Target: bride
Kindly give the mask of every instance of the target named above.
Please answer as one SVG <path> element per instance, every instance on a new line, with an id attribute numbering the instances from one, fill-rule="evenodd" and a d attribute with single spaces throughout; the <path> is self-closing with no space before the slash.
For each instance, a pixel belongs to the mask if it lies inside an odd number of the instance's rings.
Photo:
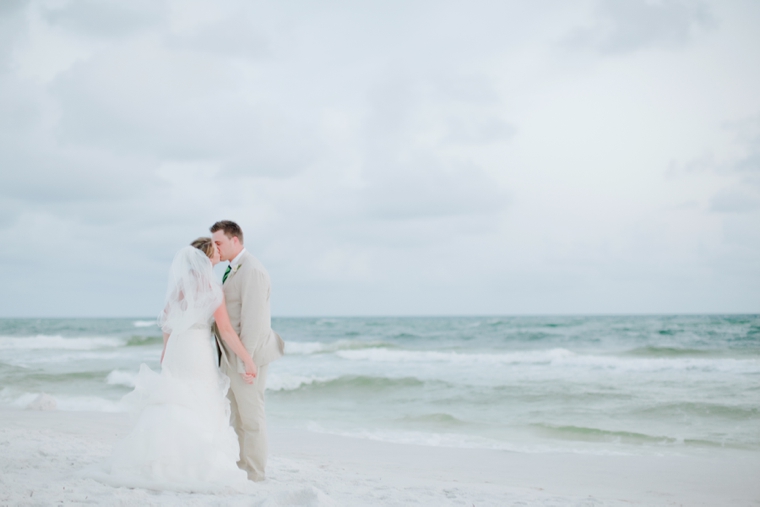
<path id="1" fill-rule="evenodd" d="M 125 396 L 123 401 L 132 406 L 136 419 L 135 427 L 125 439 L 117 444 L 106 466 L 104 481 L 115 485 L 193 491 L 203 491 L 229 486 L 237 489 L 244 488 L 247 482 L 247 473 L 238 468 L 239 448 L 238 439 L 230 423 L 230 403 L 226 396 L 230 381 L 217 367 L 216 346 L 210 327 L 213 317 L 223 339 L 244 363 L 245 373 L 241 374 L 246 382 L 252 383 L 258 370 L 230 323 L 220 284 L 214 277 L 212 266 L 220 261 L 219 252 L 210 238 L 199 238 L 176 254 L 171 267 L 165 307 L 158 320 L 165 335 L 159 374 L 142 363 L 134 391 Z"/>

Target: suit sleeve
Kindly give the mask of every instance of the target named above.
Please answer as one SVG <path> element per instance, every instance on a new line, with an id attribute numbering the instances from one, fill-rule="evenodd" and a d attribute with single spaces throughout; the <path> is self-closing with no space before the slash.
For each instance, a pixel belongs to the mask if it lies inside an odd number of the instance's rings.
<path id="1" fill-rule="evenodd" d="M 267 276 L 258 270 L 251 270 L 247 275 L 241 294 L 241 309 L 240 338 L 252 358 L 268 338 L 271 327 L 270 313 L 269 309 L 270 285 Z"/>

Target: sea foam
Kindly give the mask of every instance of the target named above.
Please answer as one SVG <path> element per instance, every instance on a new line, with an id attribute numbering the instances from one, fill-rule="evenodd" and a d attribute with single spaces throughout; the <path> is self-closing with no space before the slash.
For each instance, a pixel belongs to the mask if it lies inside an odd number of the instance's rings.
<path id="1" fill-rule="evenodd" d="M 34 350 L 38 349 L 81 350 L 91 350 L 103 348 L 110 348 L 123 346 L 125 342 L 122 339 L 114 337 L 73 337 L 69 338 L 58 335 L 38 335 L 34 336 L 0 336 L 0 350 Z"/>
<path id="2" fill-rule="evenodd" d="M 106 379 L 106 383 L 110 385 L 119 385 L 129 387 L 135 387 L 138 374 L 137 372 L 130 372 L 119 370 L 114 370 L 109 373 Z"/>
<path id="3" fill-rule="evenodd" d="M 353 361 L 400 363 L 449 363 L 463 365 L 521 365 L 546 365 L 554 367 L 631 371 L 699 370 L 744 373 L 760 373 L 760 359 L 678 357 L 660 358 L 645 358 L 608 355 L 586 355 L 573 352 L 563 348 L 514 352 L 474 353 L 406 350 L 396 350 L 384 348 L 372 348 L 360 350 L 340 350 L 335 353 L 340 358 Z"/>
<path id="4" fill-rule="evenodd" d="M 285 343 L 285 353 L 293 355 L 306 355 L 324 353 L 330 353 L 345 350 L 354 350 L 382 348 L 390 348 L 392 345 L 382 341 L 371 341 L 361 340 L 343 339 L 329 342 L 318 342 L 308 341 L 304 342 L 287 340 Z"/>
<path id="5" fill-rule="evenodd" d="M 293 391 L 305 386 L 311 385 L 316 382 L 320 383 L 332 380 L 331 378 L 327 378 L 312 376 L 304 376 L 289 374 L 273 374 L 267 380 L 266 389 L 272 391 Z"/>
<path id="6" fill-rule="evenodd" d="M 306 355 L 322 352 L 325 348 L 324 344 L 320 342 L 307 342 L 285 341 L 285 354 Z"/>

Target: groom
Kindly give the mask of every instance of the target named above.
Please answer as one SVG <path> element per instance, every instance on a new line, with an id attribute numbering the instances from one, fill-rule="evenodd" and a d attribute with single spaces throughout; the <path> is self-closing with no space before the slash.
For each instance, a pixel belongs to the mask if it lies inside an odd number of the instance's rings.
<path id="1" fill-rule="evenodd" d="M 219 249 L 221 260 L 230 262 L 223 278 L 223 290 L 231 323 L 258 368 L 253 384 L 247 384 L 242 375 L 246 372 L 243 364 L 219 337 L 217 332 L 217 341 L 220 352 L 220 368 L 230 379 L 231 422 L 238 436 L 240 447 L 239 467 L 247 472 L 249 480 L 264 481 L 267 456 L 266 424 L 264 405 L 264 396 L 268 364 L 283 355 L 284 344 L 280 336 L 271 329 L 270 304 L 270 278 L 262 264 L 243 247 L 243 231 L 235 222 L 224 220 L 216 223 L 210 228 L 214 242 Z"/>

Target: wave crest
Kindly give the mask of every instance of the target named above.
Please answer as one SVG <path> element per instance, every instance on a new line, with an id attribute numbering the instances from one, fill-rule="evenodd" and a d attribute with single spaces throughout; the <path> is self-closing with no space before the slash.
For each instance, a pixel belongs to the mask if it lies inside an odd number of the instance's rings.
<path id="1" fill-rule="evenodd" d="M 68 338 L 58 335 L 37 335 L 35 336 L 0 336 L 0 350 L 28 350 L 47 349 L 70 350 L 92 350 L 102 348 L 112 348 L 119 347 L 124 345 L 124 340 L 113 337 L 74 337 Z"/>
<path id="2" fill-rule="evenodd" d="M 347 375 L 335 377 L 309 377 L 285 374 L 269 377 L 267 389 L 274 391 L 295 391 L 305 388 L 313 390 L 366 390 L 393 389 L 407 387 L 417 387 L 425 385 L 425 381 L 412 377 L 400 377 L 396 378 L 355 375 Z"/>
<path id="3" fill-rule="evenodd" d="M 137 374 L 136 372 L 130 372 L 118 370 L 112 370 L 108 375 L 106 379 L 106 383 L 110 385 L 119 385 L 134 388 L 136 384 Z"/>
<path id="4" fill-rule="evenodd" d="M 546 350 L 528 351 L 505 353 L 465 353 L 453 351 L 446 352 L 418 350 L 398 350 L 374 348 L 362 350 L 343 350 L 336 352 L 339 357 L 350 360 L 360 360 L 384 362 L 438 362 L 492 364 L 527 363 L 546 363 L 575 356 L 574 352 L 561 348 Z"/>
<path id="5" fill-rule="evenodd" d="M 346 339 L 332 342 L 311 342 L 285 341 L 285 353 L 292 355 L 307 355 L 325 353 L 332 353 L 344 350 L 359 350 L 371 348 L 389 348 L 394 346 L 390 344 L 380 341 L 367 341 Z"/>

